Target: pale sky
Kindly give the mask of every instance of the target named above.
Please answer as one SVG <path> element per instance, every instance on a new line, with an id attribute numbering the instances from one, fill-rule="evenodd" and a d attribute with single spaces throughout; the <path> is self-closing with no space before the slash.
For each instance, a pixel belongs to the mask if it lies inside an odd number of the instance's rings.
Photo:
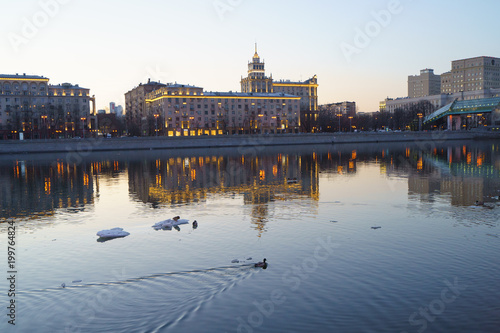
<path id="1" fill-rule="evenodd" d="M 140 1 L 118 0 L 0 0 L 0 22 L 2 38 L 0 44 L 0 74 L 22 73 L 47 76 L 52 84 L 68 82 L 89 88 L 96 99 L 98 109 L 103 109 L 112 101 L 124 106 L 124 93 L 149 79 L 202 86 L 206 91 L 240 91 L 240 77 L 246 76 L 247 64 L 254 54 L 254 43 L 258 42 L 258 51 L 266 66 L 266 73 L 276 79 L 305 80 L 317 74 L 319 86 L 319 104 L 354 100 L 362 112 L 377 111 L 379 102 L 387 97 L 403 97 L 407 95 L 407 75 L 418 75 L 421 69 L 432 67 L 437 75 L 450 70 L 452 60 L 478 56 L 500 57 L 500 45 L 498 37 L 500 2 L 496 0 L 471 1 L 457 0 L 361 0 L 355 1 L 299 0 L 144 0 Z"/>

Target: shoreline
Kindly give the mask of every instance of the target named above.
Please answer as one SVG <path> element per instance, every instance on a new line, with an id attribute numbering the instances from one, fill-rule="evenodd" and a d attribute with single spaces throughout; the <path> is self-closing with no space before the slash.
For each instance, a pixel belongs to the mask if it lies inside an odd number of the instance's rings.
<path id="1" fill-rule="evenodd" d="M 68 139 L 47 139 L 18 141 L 14 140 L 0 141 L 0 154 L 20 154 L 45 153 L 107 151 L 162 150 L 201 148 L 219 148 L 265 146 L 307 145 L 369 143 L 412 142 L 460 140 L 500 140 L 500 132 L 460 132 L 435 131 L 431 132 L 372 132 L 350 133 L 287 134 L 265 135 L 230 135 L 186 137 L 143 137 Z"/>

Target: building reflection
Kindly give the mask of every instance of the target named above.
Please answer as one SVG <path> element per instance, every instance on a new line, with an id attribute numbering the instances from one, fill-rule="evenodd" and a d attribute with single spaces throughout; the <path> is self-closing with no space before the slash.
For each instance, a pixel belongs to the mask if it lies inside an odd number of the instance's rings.
<path id="1" fill-rule="evenodd" d="M 468 206 L 473 205 L 477 202 L 497 202 L 500 186 L 500 158 L 498 145 L 451 145 L 440 148 L 436 147 L 426 150 L 406 148 L 404 153 L 398 152 L 392 153 L 382 159 L 381 168 L 388 176 L 408 177 L 409 195 L 418 195 L 420 200 L 430 202 L 436 201 L 436 195 L 449 195 L 451 204 L 455 206 Z"/>
<path id="2" fill-rule="evenodd" d="M 317 153 L 299 155 L 295 154 L 278 154 L 249 157 L 244 155 L 232 156 L 215 156 L 179 157 L 173 158 L 130 162 L 128 171 L 130 192 L 139 200 L 145 203 L 149 203 L 154 207 L 165 205 L 169 206 L 204 201 L 211 195 L 228 196 L 241 196 L 245 205 L 252 205 L 251 216 L 252 222 L 257 230 L 264 231 L 269 217 L 268 202 L 283 200 L 306 199 L 313 201 L 319 200 L 319 186 L 318 177 L 319 169 Z"/>
<path id="3" fill-rule="evenodd" d="M 469 206 L 477 202 L 495 202 L 500 192 L 500 146 L 490 143 L 447 144 L 424 147 L 418 144 L 376 145 L 351 145 L 314 147 L 310 146 L 294 149 L 271 148 L 255 154 L 239 154 L 232 151 L 221 155 L 220 150 L 199 151 L 195 154 L 173 152 L 138 155 L 97 155 L 77 163 L 70 163 L 65 159 L 39 161 L 24 159 L 0 161 L 0 201 L 2 205 L 2 218 L 21 217 L 40 217 L 53 215 L 57 209 L 79 209 L 92 204 L 99 195 L 102 180 L 112 180 L 127 172 L 130 197 L 136 200 L 155 207 L 184 205 L 207 201 L 209 197 L 239 198 L 248 207 L 252 225 L 261 233 L 266 230 L 266 224 L 279 205 L 271 206 L 270 202 L 286 201 L 287 210 L 298 213 L 306 199 L 306 206 L 312 211 L 318 206 L 320 178 L 331 180 L 340 177 L 354 177 L 361 166 L 377 166 L 383 176 L 407 180 L 409 199 L 430 203 L 446 197 L 453 206 Z"/>
<path id="4" fill-rule="evenodd" d="M 2 205 L 1 218 L 27 217 L 34 218 L 53 215 L 55 210 L 59 208 L 80 208 L 93 203 L 93 172 L 91 164 L 70 164 L 61 158 L 51 163 L 40 163 L 24 160 L 16 160 L 9 163 L 0 164 L 0 201 Z"/>

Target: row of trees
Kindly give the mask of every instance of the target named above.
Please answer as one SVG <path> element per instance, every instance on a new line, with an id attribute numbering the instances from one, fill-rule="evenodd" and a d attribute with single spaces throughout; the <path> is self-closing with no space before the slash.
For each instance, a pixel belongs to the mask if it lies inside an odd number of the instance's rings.
<path id="1" fill-rule="evenodd" d="M 435 107 L 428 101 L 422 101 L 405 108 L 396 109 L 394 113 L 384 112 L 374 112 L 370 114 L 365 114 L 352 116 L 346 115 L 339 116 L 339 115 L 326 112 L 320 113 L 319 117 L 318 124 L 322 132 L 348 132 L 356 130 L 360 131 L 393 130 L 411 130 L 415 131 L 421 129 L 428 129 L 429 126 L 423 124 L 423 118 L 435 111 Z"/>

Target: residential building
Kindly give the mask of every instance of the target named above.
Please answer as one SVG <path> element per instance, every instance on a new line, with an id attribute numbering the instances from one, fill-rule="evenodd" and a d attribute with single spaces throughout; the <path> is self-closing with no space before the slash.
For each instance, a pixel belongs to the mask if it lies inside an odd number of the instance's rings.
<path id="1" fill-rule="evenodd" d="M 500 88 L 500 58 L 481 56 L 477 57 L 457 60 L 452 61 L 451 71 L 446 75 L 447 85 L 443 87 L 442 93 L 455 93 L 473 91 L 478 91 L 488 89 L 493 89 Z"/>
<path id="2" fill-rule="evenodd" d="M 356 116 L 356 104 L 357 103 L 353 102 L 343 101 L 345 102 L 334 103 L 322 105 L 319 108 L 320 112 L 326 112 L 331 114 L 332 115 L 352 116 Z"/>
<path id="3" fill-rule="evenodd" d="M 422 69 L 419 76 L 408 76 L 408 97 L 413 98 L 423 97 L 432 95 L 441 94 L 441 79 L 439 75 L 435 75 L 433 69 Z"/>
<path id="4" fill-rule="evenodd" d="M 50 120 L 46 125 L 57 133 L 57 137 L 63 136 L 65 137 L 84 136 L 88 136 L 92 131 L 96 130 L 95 121 L 96 110 L 95 109 L 95 98 L 90 96 L 90 89 L 81 87 L 78 84 L 65 83 L 58 85 L 49 85 L 48 96 L 48 100 Z M 92 101 L 92 108 L 89 106 Z"/>
<path id="5" fill-rule="evenodd" d="M 204 92 L 203 88 L 194 86 L 174 83 L 164 84 L 150 81 L 146 84 L 141 84 L 125 94 L 127 131 L 140 135 L 149 135 L 153 134 L 174 136 L 211 135 L 234 133 L 276 133 L 306 131 L 313 132 L 317 130 L 318 108 L 317 75 L 304 82 L 284 80 L 273 82 L 272 75 L 268 78 L 265 73 L 265 66 L 256 49 L 252 61 L 248 63 L 247 77 L 241 79 L 241 92 Z"/>
<path id="6" fill-rule="evenodd" d="M 444 72 L 446 73 L 441 74 L 441 93 L 444 94 L 449 94 L 453 93 L 453 84 L 452 73 L 450 72 Z"/>
<path id="7" fill-rule="evenodd" d="M 153 91 L 146 96 L 147 111 L 149 120 L 143 134 L 151 134 L 155 132 L 159 135 L 176 136 L 188 136 L 228 134 L 275 133 L 298 132 L 300 125 L 300 97 L 282 93 L 258 93 L 250 92 L 246 93 L 230 92 L 204 92 L 202 88 L 188 85 L 174 84 L 169 84 L 163 87 Z"/>
<path id="8" fill-rule="evenodd" d="M 32 139 L 44 138 L 70 137 L 84 134 L 89 135 L 95 128 L 93 124 L 95 112 L 95 97 L 90 95 L 90 90 L 66 83 L 59 85 L 50 85 L 48 78 L 36 75 L 0 75 L 0 138 L 7 139 L 16 139 L 20 137 Z M 89 106 L 92 101 L 92 108 Z"/>
<path id="9" fill-rule="evenodd" d="M 146 111 L 146 105 L 145 100 L 147 94 L 155 90 L 167 86 L 164 84 L 159 82 L 155 82 L 148 79 L 148 82 L 145 84 L 140 83 L 140 85 L 125 93 L 125 112 L 126 122 L 129 130 L 137 133 L 135 134 L 140 134 L 140 130 L 143 121 L 145 121 L 147 116 Z"/>

